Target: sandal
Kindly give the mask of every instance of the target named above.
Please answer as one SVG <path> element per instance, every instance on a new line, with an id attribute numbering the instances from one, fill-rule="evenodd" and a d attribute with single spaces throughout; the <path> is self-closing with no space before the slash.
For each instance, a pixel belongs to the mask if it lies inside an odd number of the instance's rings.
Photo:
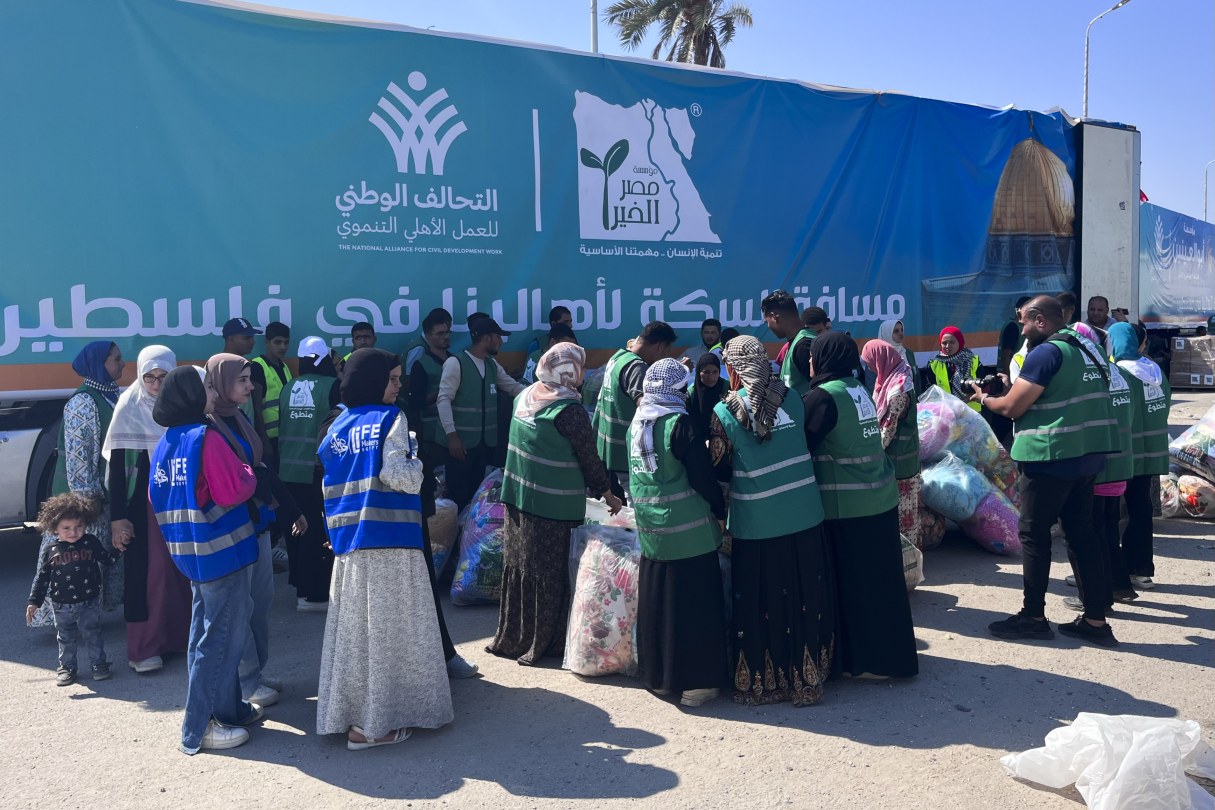
<path id="1" fill-rule="evenodd" d="M 395 744 L 406 741 L 412 735 L 408 728 L 397 729 L 384 739 L 378 740 L 369 739 L 360 726 L 351 726 L 350 730 L 364 738 L 364 742 L 356 742 L 347 738 L 347 746 L 348 750 L 354 751 Z"/>

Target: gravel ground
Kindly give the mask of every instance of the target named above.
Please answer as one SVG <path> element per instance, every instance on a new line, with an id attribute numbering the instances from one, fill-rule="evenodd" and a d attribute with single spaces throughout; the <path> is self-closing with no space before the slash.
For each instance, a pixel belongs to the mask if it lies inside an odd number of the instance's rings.
<path id="1" fill-rule="evenodd" d="M 293 595 L 281 574 L 272 619 L 271 673 L 286 681 L 285 695 L 244 747 L 189 758 L 176 751 L 185 689 L 185 659 L 171 657 L 162 671 L 141 676 L 119 665 L 113 681 L 54 686 L 54 633 L 25 629 L 22 619 L 38 538 L 15 529 L 0 533 L 0 593 L 7 608 L 0 619 L 0 680 L 12 687 L 0 693 L 0 807 L 223 807 L 235 803 L 316 806 L 366 806 L 386 801 L 467 808 L 664 805 L 670 807 L 1074 808 L 1082 801 L 1074 789 L 1048 792 L 1004 775 L 997 761 L 1004 754 L 1041 745 L 1044 735 L 1083 711 L 1196 719 L 1214 743 L 1215 526 L 1193 520 L 1156 520 L 1157 587 L 1111 616 L 1121 647 L 1109 651 L 1060 637 L 1045 643 L 1010 643 L 988 638 L 986 625 L 1020 606 L 1020 565 L 952 537 L 926 557 L 926 582 L 912 595 L 922 674 L 908 683 L 832 683 L 821 706 L 796 710 L 787 705 L 748 709 L 722 699 L 692 710 L 652 696 L 628 678 L 580 679 L 556 667 L 525 668 L 482 652 L 496 625 L 496 608 L 444 607 L 461 652 L 481 666 L 484 678 L 453 683 L 456 721 L 439 731 L 419 731 L 403 745 L 356 753 L 346 751 L 341 737 L 315 735 L 315 695 L 324 615 L 295 613 Z M 1068 622 L 1065 552 L 1058 543 L 1047 610 L 1049 619 Z M 1215 394 L 1178 392 L 1172 418 L 1177 425 L 1190 424 L 1215 401 Z M 120 664 L 126 657 L 122 618 L 110 613 L 104 626 L 108 654 Z"/>

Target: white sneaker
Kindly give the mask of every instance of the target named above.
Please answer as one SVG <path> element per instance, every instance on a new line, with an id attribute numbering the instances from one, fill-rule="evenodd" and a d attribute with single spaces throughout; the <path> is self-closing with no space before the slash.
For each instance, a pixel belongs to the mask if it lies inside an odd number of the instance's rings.
<path id="1" fill-rule="evenodd" d="M 1067 575 L 1065 578 L 1065 583 L 1069 586 L 1073 587 L 1077 587 L 1077 583 L 1076 579 L 1074 575 Z"/>
<path id="2" fill-rule="evenodd" d="M 258 689 L 246 701 L 250 703 L 262 708 L 273 705 L 278 702 L 280 696 L 279 692 L 265 685 L 259 685 Z"/>
<path id="3" fill-rule="evenodd" d="M 209 750 L 219 750 L 235 748 L 247 742 L 250 736 L 246 729 L 226 726 L 213 720 L 209 723 L 199 748 Z"/>
<path id="4" fill-rule="evenodd" d="M 1151 577 L 1131 575 L 1130 579 L 1135 589 L 1142 590 L 1149 590 L 1154 589 L 1155 585 Z"/>
<path id="5" fill-rule="evenodd" d="M 446 666 L 449 678 L 456 679 L 464 679 L 471 678 L 477 675 L 479 671 L 479 667 L 458 654 L 448 661 L 447 660 Z"/>
<path id="6" fill-rule="evenodd" d="M 328 608 L 328 602 L 310 602 L 305 598 L 297 598 L 297 611 L 302 612 L 327 612 Z"/>
<path id="7" fill-rule="evenodd" d="M 718 697 L 719 693 L 719 689 L 715 688 L 703 689 L 683 690 L 680 701 L 682 705 L 692 707 L 698 707 L 709 701 Z"/>
<path id="8" fill-rule="evenodd" d="M 158 670 L 164 666 L 161 656 L 154 656 L 138 661 L 128 660 L 128 666 L 137 673 L 143 673 Z"/>

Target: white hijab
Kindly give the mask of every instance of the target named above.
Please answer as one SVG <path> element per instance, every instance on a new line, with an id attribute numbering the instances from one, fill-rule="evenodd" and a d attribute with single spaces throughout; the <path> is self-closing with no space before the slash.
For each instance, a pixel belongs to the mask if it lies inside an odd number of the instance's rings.
<path id="1" fill-rule="evenodd" d="M 102 454 L 112 463 L 114 450 L 153 450 L 166 429 L 155 422 L 152 415 L 155 398 L 144 387 L 142 376 L 155 369 L 171 372 L 177 365 L 175 355 L 168 347 L 161 345 L 151 345 L 140 351 L 137 360 L 137 371 L 134 383 L 122 393 L 117 403 L 102 449 Z"/>

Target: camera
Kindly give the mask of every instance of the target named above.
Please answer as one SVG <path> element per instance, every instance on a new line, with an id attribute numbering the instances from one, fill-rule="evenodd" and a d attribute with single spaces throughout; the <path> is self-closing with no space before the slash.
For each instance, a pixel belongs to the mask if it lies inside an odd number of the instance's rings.
<path id="1" fill-rule="evenodd" d="M 966 389 L 976 385 L 983 394 L 1000 396 L 1004 391 L 1004 385 L 1002 379 L 997 375 L 991 374 L 980 378 L 966 379 L 961 381 L 961 386 Z"/>

